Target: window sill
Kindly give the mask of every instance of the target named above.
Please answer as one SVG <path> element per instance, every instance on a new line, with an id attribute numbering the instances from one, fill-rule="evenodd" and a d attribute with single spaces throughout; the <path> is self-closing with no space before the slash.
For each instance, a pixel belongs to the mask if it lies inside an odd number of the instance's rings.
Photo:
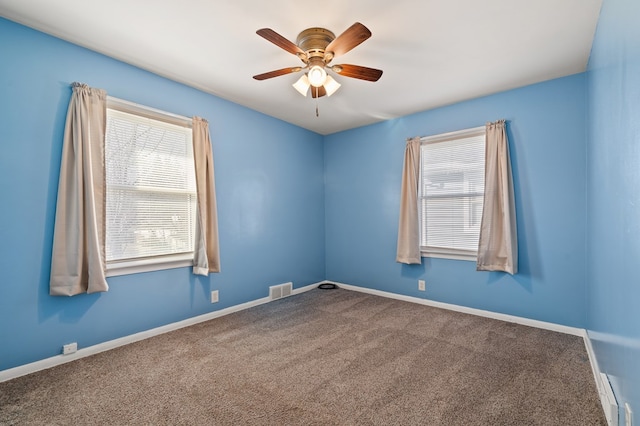
<path id="1" fill-rule="evenodd" d="M 193 253 L 184 254 L 171 256 L 166 256 L 158 258 L 152 258 L 112 262 L 108 263 L 106 277 L 125 275 L 162 270 L 193 266 Z"/>
<path id="2" fill-rule="evenodd" d="M 438 258 L 454 260 L 461 260 L 468 261 L 477 262 L 477 252 L 472 252 L 461 250 L 434 250 L 430 248 L 421 248 L 421 256 L 423 257 Z"/>

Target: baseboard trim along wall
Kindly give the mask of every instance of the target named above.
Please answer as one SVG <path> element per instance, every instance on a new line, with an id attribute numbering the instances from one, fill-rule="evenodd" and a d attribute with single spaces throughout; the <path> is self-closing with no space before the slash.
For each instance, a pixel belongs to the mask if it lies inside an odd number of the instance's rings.
<path id="1" fill-rule="evenodd" d="M 92 355 L 162 334 L 207 321 L 267 303 L 273 301 L 269 296 L 259 299 L 183 320 L 163 326 L 130 335 L 88 347 L 79 349 L 75 353 L 64 355 L 62 354 L 31 363 L 1 371 L 0 372 L 0 382 L 7 381 L 22 376 L 46 369 Z M 303 293 L 316 288 L 325 281 L 294 289 L 292 295 Z"/>
<path id="2" fill-rule="evenodd" d="M 347 290 L 351 290 L 384 297 L 445 309 L 463 313 L 500 320 L 563 333 L 584 337 L 585 333 L 584 329 L 572 327 L 541 321 L 505 314 L 440 302 L 409 296 L 377 290 L 331 281 L 327 281 Z"/>
<path id="3" fill-rule="evenodd" d="M 294 289 L 292 295 L 300 294 L 315 289 L 321 284 L 330 283 L 346 290 L 354 291 L 458 312 L 510 322 L 532 327 L 578 336 L 583 338 L 602 405 L 610 426 L 617 426 L 617 416 L 613 417 L 608 384 L 604 383 L 590 339 L 587 333 L 584 329 L 504 314 L 419 298 L 331 281 L 323 281 L 317 283 Z M 9 380 L 109 350 L 145 339 L 234 313 L 274 301 L 268 296 L 263 298 L 230 307 L 127 336 L 85 348 L 81 348 L 77 352 L 67 355 L 59 355 L 9 369 L 0 372 L 0 383 Z"/>

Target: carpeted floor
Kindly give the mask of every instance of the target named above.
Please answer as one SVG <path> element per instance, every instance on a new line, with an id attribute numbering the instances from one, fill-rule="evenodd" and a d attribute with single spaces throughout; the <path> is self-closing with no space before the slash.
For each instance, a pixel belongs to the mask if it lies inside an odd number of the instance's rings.
<path id="1" fill-rule="evenodd" d="M 345 290 L 315 290 L 129 345 L 0 384 L 0 425 L 436 425 L 606 425 L 582 338 Z"/>

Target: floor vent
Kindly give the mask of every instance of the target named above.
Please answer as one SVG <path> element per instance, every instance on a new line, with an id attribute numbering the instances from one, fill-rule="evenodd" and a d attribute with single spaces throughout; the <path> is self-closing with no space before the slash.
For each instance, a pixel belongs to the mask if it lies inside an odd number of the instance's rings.
<path id="1" fill-rule="evenodd" d="M 603 373 L 600 373 L 600 385 L 598 388 L 600 394 L 600 398 L 603 408 L 608 426 L 618 426 L 618 405 L 616 400 L 607 375 Z"/>
<path id="2" fill-rule="evenodd" d="M 274 300 L 289 296 L 292 294 L 292 282 L 282 284 L 269 287 L 269 296 L 271 300 Z"/>

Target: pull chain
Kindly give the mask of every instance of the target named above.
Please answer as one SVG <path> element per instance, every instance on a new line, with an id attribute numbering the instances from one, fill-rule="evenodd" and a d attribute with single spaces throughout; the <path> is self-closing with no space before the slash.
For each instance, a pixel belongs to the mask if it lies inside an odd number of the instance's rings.
<path id="1" fill-rule="evenodd" d="M 319 117 L 318 99 L 318 97 L 319 88 L 315 87 L 316 93 L 316 98 L 315 96 L 316 104 L 316 117 Z"/>

